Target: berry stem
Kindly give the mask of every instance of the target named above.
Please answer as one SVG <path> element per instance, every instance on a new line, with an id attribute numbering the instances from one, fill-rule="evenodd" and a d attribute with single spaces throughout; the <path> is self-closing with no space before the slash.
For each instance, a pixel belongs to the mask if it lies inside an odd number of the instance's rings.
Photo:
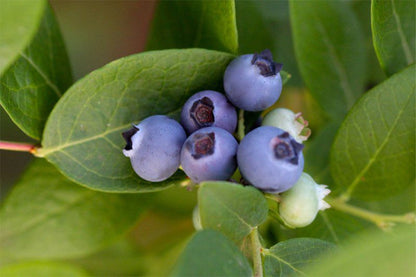
<path id="1" fill-rule="evenodd" d="M 384 230 L 388 230 L 396 223 L 404 223 L 411 224 L 416 222 L 416 216 L 414 213 L 410 213 L 398 215 L 385 214 L 373 212 L 368 210 L 351 205 L 347 203 L 344 199 L 340 197 L 334 199 L 326 196 L 325 201 L 331 205 L 331 207 L 337 210 L 359 217 L 367 220 L 374 223 L 380 228 Z"/>
<path id="2" fill-rule="evenodd" d="M 239 110 L 238 123 L 238 138 L 240 141 L 244 138 L 245 134 L 245 130 L 244 115 L 244 110 L 242 109 Z"/>
<path id="3" fill-rule="evenodd" d="M 12 142 L 6 141 L 0 141 L 0 150 L 20 151 L 21 152 L 28 152 L 32 154 L 35 154 L 37 149 L 36 145 L 27 143 Z"/>
<path id="4" fill-rule="evenodd" d="M 262 259 L 261 254 L 262 246 L 260 242 L 257 227 L 255 227 L 251 232 L 249 236 L 250 238 L 252 252 L 252 256 L 254 272 L 254 277 L 263 277 L 263 270 Z"/>

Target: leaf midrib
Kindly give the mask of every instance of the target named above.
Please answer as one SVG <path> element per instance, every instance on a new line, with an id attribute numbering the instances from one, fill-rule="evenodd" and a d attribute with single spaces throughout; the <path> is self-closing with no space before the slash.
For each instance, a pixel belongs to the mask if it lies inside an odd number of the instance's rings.
<path id="1" fill-rule="evenodd" d="M 285 260 L 274 254 L 273 252 L 270 251 L 264 255 L 268 255 L 274 258 L 280 262 L 286 265 L 292 269 L 296 272 L 304 276 L 306 276 L 306 274 L 302 271 L 293 266 L 292 264 Z"/>
<path id="2" fill-rule="evenodd" d="M 212 199 L 214 200 L 227 210 L 229 212 L 233 215 L 242 223 L 249 228 L 249 231 L 253 230 L 254 226 L 249 225 L 244 219 L 233 210 L 224 203 L 221 198 L 218 197 L 218 194 L 213 191 L 208 189 L 208 195 L 211 195 Z"/>
<path id="3" fill-rule="evenodd" d="M 398 123 L 405 109 L 409 103 L 410 99 L 411 99 L 412 93 L 409 93 L 409 96 L 403 107 L 399 112 L 396 117 L 387 134 L 382 142 L 379 146 L 374 152 L 372 157 L 369 157 L 368 162 L 364 168 L 360 171 L 348 187 L 347 190 L 346 195 L 350 197 L 353 193 L 358 184 L 361 180 L 362 176 L 366 173 L 376 160 L 376 159 L 388 142 L 391 135 L 392 135 L 393 131 Z M 413 86 L 412 90 L 413 92 L 416 86 Z"/>
<path id="4" fill-rule="evenodd" d="M 407 63 L 409 66 L 412 62 L 413 64 L 413 58 L 411 53 L 410 48 L 407 41 L 403 31 L 400 18 L 398 14 L 397 13 L 395 4 L 394 0 L 391 0 L 392 9 L 393 17 L 394 17 L 397 28 L 398 33 L 400 38 L 402 48 L 406 58 Z"/>
<path id="5" fill-rule="evenodd" d="M 58 88 L 48 77 L 33 61 L 30 57 L 26 56 L 23 52 L 19 52 L 20 56 L 26 60 L 39 74 L 44 80 L 49 87 L 53 90 L 58 97 L 59 99 L 62 95 L 62 94 L 60 90 Z"/>

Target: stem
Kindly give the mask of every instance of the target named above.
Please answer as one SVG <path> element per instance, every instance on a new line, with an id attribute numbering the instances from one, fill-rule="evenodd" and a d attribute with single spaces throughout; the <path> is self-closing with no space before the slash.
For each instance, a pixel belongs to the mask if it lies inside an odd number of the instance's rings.
<path id="1" fill-rule="evenodd" d="M 254 277 L 263 277 L 263 268 L 261 255 L 261 251 L 262 247 L 259 238 L 257 227 L 255 227 L 250 234 L 250 238 L 252 254 L 254 273 Z"/>
<path id="2" fill-rule="evenodd" d="M 333 199 L 329 197 L 325 197 L 325 201 L 329 203 L 333 208 L 367 220 L 374 223 L 382 229 L 387 230 L 395 223 L 405 223 L 410 224 L 416 222 L 416 216 L 414 213 L 410 213 L 399 215 L 383 214 L 369 211 L 346 203 L 344 198 L 339 198 Z"/>
<path id="3" fill-rule="evenodd" d="M 4 141 L 0 141 L 0 150 L 21 151 L 19 152 L 28 152 L 33 154 L 36 153 L 37 147 L 33 144 L 24 143 L 12 142 Z"/>
<path id="4" fill-rule="evenodd" d="M 238 137 L 240 141 L 244 138 L 245 134 L 244 116 L 244 110 L 240 109 L 239 111 L 238 122 Z"/>

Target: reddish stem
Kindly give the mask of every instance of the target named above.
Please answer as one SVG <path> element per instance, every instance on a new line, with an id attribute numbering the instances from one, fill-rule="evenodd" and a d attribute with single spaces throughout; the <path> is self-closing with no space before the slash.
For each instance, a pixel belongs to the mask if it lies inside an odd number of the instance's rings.
<path id="1" fill-rule="evenodd" d="M 4 141 L 0 141 L 0 150 L 8 150 L 15 151 L 28 152 L 34 154 L 36 151 L 36 146 L 33 144 L 24 143 L 12 142 Z"/>

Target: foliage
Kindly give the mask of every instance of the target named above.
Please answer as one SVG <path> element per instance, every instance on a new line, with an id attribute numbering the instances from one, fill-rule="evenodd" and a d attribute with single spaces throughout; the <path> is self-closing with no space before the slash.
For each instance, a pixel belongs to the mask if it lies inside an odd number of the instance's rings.
<path id="1" fill-rule="evenodd" d="M 147 51 L 118 59 L 90 73 L 73 83 L 67 52 L 53 11 L 46 0 L 28 1 L 3 0 L 0 12 L 0 104 L 20 129 L 40 144 L 30 151 L 37 157 L 2 203 L 0 210 L 0 276 L 90 276 L 111 272 L 113 276 L 134 275 L 211 276 L 335 276 L 370 276 L 414 275 L 414 228 L 415 208 L 415 3 L 407 0 L 374 0 L 365 2 L 320 0 L 256 1 L 160 1 L 155 13 L 147 44 Z M 204 182 L 194 187 L 180 170 L 171 178 L 160 183 L 150 183 L 139 178 L 121 152 L 124 145 L 121 132 L 150 115 L 165 114 L 177 119 L 182 105 L 192 93 L 207 89 L 223 91 L 222 79 L 225 68 L 236 55 L 262 50 L 269 47 L 279 62 L 285 63 L 283 98 L 300 89 L 300 107 L 313 107 L 311 126 L 315 126 L 311 140 L 305 143 L 305 170 L 319 183 L 328 185 L 332 192 L 325 200 L 333 207 L 319 213 L 314 222 L 305 228 L 291 229 L 283 225 L 278 215 L 278 196 L 266 194 L 252 187 L 230 182 Z M 259 113 L 240 113 L 239 135 L 253 125 Z M 191 224 L 192 211 L 195 223 L 203 230 L 194 231 Z M 381 82 L 382 69 L 389 78 Z M 232 179 L 240 180 L 238 171 Z"/>

